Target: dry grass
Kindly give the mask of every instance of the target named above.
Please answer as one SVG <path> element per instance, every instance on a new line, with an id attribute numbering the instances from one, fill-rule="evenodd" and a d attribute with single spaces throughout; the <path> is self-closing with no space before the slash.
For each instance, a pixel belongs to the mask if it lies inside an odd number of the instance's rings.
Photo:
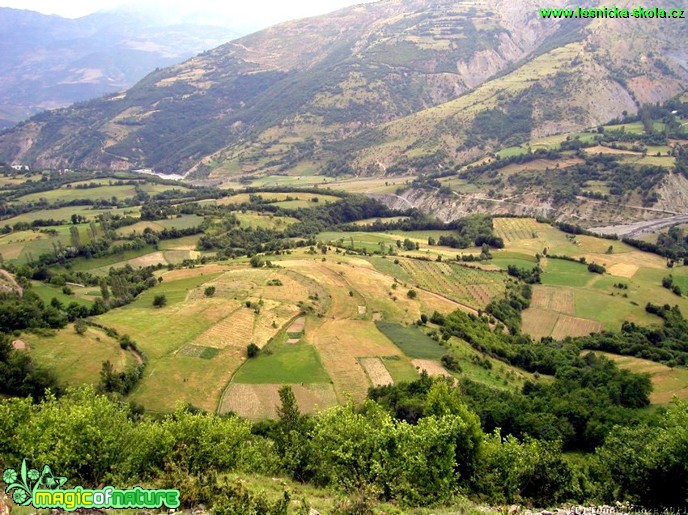
<path id="1" fill-rule="evenodd" d="M 557 312 L 571 315 L 575 315 L 574 288 L 537 285 L 533 287 L 533 294 L 531 304 L 531 308 L 540 308 L 546 310 L 551 310 Z"/>
<path id="2" fill-rule="evenodd" d="M 232 383 L 226 391 L 219 412 L 222 413 L 233 412 L 243 417 L 255 420 L 277 417 L 277 407 L 280 403 L 278 391 L 281 385 L 275 384 L 242 384 Z M 291 385 L 299 407 L 303 413 L 314 413 L 320 410 L 328 408 L 337 404 L 337 399 L 331 384 L 309 384 L 307 385 Z"/>
<path id="3" fill-rule="evenodd" d="M 240 348 L 245 348 L 248 344 L 252 342 L 254 320 L 255 314 L 253 310 L 241 307 L 237 309 L 230 315 L 211 327 L 196 338 L 193 342 L 194 345 L 222 349 L 230 346 Z"/>
<path id="4" fill-rule="evenodd" d="M 421 371 L 425 371 L 431 376 L 438 376 L 453 377 L 445 368 L 438 363 L 431 360 L 416 359 L 412 360 L 412 364 Z"/>
<path id="5" fill-rule="evenodd" d="M 296 305 L 290 304 L 278 304 L 269 309 L 263 308 L 255 321 L 252 342 L 262 348 L 276 335 L 279 330 L 283 327 L 295 316 L 301 311 Z"/>
<path id="6" fill-rule="evenodd" d="M 532 307 L 522 312 L 522 329 L 524 333 L 529 335 L 533 338 L 537 340 L 541 338 L 550 336 L 559 318 L 559 313 L 551 310 L 538 307 Z"/>
<path id="7" fill-rule="evenodd" d="M 368 381 L 365 371 L 358 360 L 362 357 L 373 357 L 397 355 L 401 355 L 401 351 L 381 333 L 372 322 L 360 320 L 329 320 L 313 331 L 307 331 L 306 339 L 315 346 L 321 357 L 324 366 L 333 381 L 335 390 L 340 401 L 346 400 L 347 395 L 351 395 L 354 401 L 359 402 L 366 398 Z"/>
<path id="8" fill-rule="evenodd" d="M 216 273 L 231 270 L 231 268 L 225 265 L 215 264 L 208 265 L 185 269 L 175 270 L 164 273 L 162 276 L 165 281 L 174 281 L 194 277 L 213 274 Z"/>
<path id="9" fill-rule="evenodd" d="M 555 340 L 560 340 L 568 336 L 574 337 L 581 336 L 585 336 L 595 332 L 600 332 L 604 329 L 603 325 L 599 322 L 582 318 L 574 317 L 562 314 L 559 317 L 551 335 Z"/>
<path id="10" fill-rule="evenodd" d="M 613 265 L 607 270 L 609 274 L 620 277 L 628 278 L 632 278 L 639 269 L 639 266 L 635 264 L 625 263 L 618 263 Z"/>
<path id="11" fill-rule="evenodd" d="M 380 358 L 360 358 L 360 362 L 368 376 L 373 386 L 381 386 L 393 384 L 393 379 Z"/>

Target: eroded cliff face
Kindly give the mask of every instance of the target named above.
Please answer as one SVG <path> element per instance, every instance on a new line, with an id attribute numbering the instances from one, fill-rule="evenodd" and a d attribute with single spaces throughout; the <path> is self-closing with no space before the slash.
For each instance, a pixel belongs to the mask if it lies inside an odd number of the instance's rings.
<path id="1" fill-rule="evenodd" d="M 477 213 L 496 215 L 511 215 L 549 218 L 558 221 L 577 224 L 589 228 L 650 221 L 672 217 L 688 211 L 688 180 L 678 174 L 670 174 L 656 190 L 661 199 L 655 205 L 647 207 L 634 203 L 622 204 L 578 197 L 572 202 L 554 206 L 551 199 L 544 194 L 534 193 L 510 197 L 506 199 L 490 198 L 483 194 L 471 195 L 454 194 L 450 195 L 427 189 L 411 189 L 399 195 L 383 194 L 369 194 L 370 197 L 380 201 L 390 208 L 402 211 L 413 207 L 447 222 Z"/>

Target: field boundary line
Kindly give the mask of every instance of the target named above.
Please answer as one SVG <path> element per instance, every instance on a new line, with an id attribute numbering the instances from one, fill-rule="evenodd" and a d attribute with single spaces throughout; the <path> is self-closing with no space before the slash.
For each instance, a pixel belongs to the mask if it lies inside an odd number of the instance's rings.
<path id="1" fill-rule="evenodd" d="M 221 414 L 220 410 L 222 406 L 226 395 L 232 383 L 233 379 L 236 375 L 239 370 L 249 361 L 246 358 L 233 372 L 224 386 L 222 390 L 222 393 L 219 397 L 216 409 L 216 414 Z M 299 313 L 288 320 L 265 346 L 263 349 L 267 348 L 274 340 L 277 337 L 285 333 L 288 327 L 298 318 L 305 315 L 303 313 Z"/>

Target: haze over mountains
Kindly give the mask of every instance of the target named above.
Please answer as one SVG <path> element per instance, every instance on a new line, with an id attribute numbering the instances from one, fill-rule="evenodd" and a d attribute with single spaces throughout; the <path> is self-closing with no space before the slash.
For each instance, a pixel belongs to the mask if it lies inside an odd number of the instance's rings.
<path id="1" fill-rule="evenodd" d="M 0 8 L 0 118 L 0 127 L 7 127 L 41 110 L 67 106 L 71 103 L 90 99 L 127 88 L 156 68 L 177 63 L 200 52 L 232 39 L 241 33 L 234 29 L 195 23 L 182 24 L 159 20 L 150 13 L 130 11 L 113 11 L 98 13 L 76 19 L 70 19 L 23 10 Z"/>
<path id="2" fill-rule="evenodd" d="M 641 104 L 662 102 L 685 90 L 688 85 L 688 31 L 685 24 L 658 20 L 542 20 L 538 14 L 539 2 L 483 0 L 471 2 L 412 0 L 390 0 L 343 9 L 328 15 L 284 23 L 228 43 L 177 65 L 151 73 L 127 92 L 37 116 L 0 136 L 0 159 L 42 167 L 134 169 L 151 168 L 159 172 L 218 177 L 262 171 L 283 172 L 302 167 L 333 173 L 351 171 L 361 174 L 385 173 L 395 169 L 434 170 L 449 163 L 466 162 L 500 146 L 522 143 L 532 138 L 590 127 L 638 109 Z M 577 2 L 558 2 L 561 6 L 575 6 Z"/>

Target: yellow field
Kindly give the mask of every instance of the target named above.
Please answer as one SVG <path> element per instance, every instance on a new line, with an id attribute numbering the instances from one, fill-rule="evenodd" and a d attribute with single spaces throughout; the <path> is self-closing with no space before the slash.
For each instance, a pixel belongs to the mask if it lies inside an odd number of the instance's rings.
<path id="1" fill-rule="evenodd" d="M 553 330 L 559 318 L 559 313 L 551 310 L 536 307 L 532 307 L 522 311 L 522 331 L 526 334 L 537 340 L 543 337 L 551 336 Z"/>
<path id="2" fill-rule="evenodd" d="M 255 420 L 277 417 L 277 408 L 280 403 L 278 391 L 281 385 L 275 384 L 231 384 L 223 398 L 219 413 L 233 412 L 243 417 Z M 302 413 L 313 413 L 337 405 L 337 399 L 331 384 L 308 384 L 306 385 L 291 385 L 293 391 L 300 409 Z"/>
<path id="3" fill-rule="evenodd" d="M 323 365 L 333 381 L 335 391 L 340 401 L 345 401 L 348 394 L 357 402 L 363 400 L 366 396 L 369 384 L 367 375 L 360 363 L 358 358 L 401 355 L 401 351 L 379 331 L 372 321 L 339 319 L 325 321 L 322 325 L 311 331 L 307 326 L 306 340 L 313 344 L 319 352 Z"/>
<path id="4" fill-rule="evenodd" d="M 557 312 L 571 315 L 575 315 L 574 289 L 565 287 L 554 287 L 539 285 L 533 286 L 533 294 L 531 304 L 531 308 L 540 308 L 546 310 L 551 310 Z"/>
<path id="5" fill-rule="evenodd" d="M 574 337 L 581 336 L 586 336 L 592 333 L 600 332 L 605 328 L 600 322 L 561 314 L 558 319 L 551 335 L 556 340 L 561 340 L 568 336 Z"/>
<path id="6" fill-rule="evenodd" d="M 368 376 L 369 379 L 373 386 L 381 386 L 393 384 L 394 382 L 389 372 L 380 358 L 360 358 L 360 362 Z"/>
<path id="7" fill-rule="evenodd" d="M 215 324 L 202 334 L 197 337 L 192 343 L 195 345 L 222 349 L 229 347 L 245 348 L 248 344 L 252 342 L 253 330 L 253 326 L 255 314 L 251 309 L 240 307 L 236 302 L 236 310 L 232 314 Z M 232 309 L 228 305 L 227 309 Z"/>

